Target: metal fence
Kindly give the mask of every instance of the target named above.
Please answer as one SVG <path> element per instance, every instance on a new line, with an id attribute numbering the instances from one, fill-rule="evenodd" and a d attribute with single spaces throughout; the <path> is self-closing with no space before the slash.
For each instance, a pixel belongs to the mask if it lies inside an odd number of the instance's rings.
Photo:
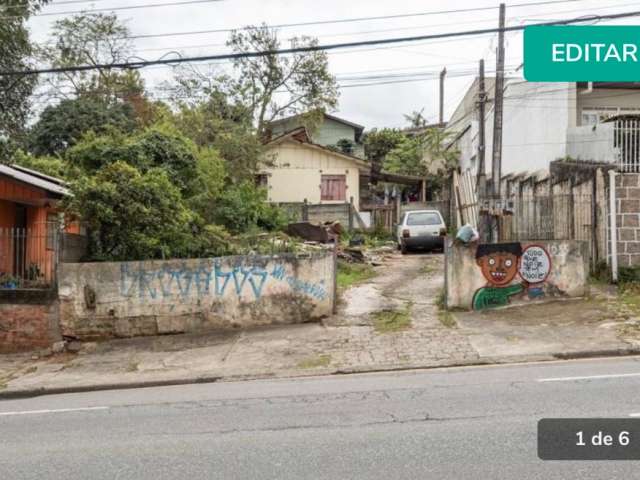
<path id="1" fill-rule="evenodd" d="M 640 118 L 623 118 L 615 121 L 614 134 L 614 146 L 616 150 L 618 158 L 618 166 L 621 171 L 626 172 L 640 172 Z"/>
<path id="2" fill-rule="evenodd" d="M 0 289 L 41 289 L 52 288 L 56 281 L 56 270 L 60 248 L 60 235 L 59 224 L 52 222 L 35 223 L 31 228 L 0 228 Z"/>

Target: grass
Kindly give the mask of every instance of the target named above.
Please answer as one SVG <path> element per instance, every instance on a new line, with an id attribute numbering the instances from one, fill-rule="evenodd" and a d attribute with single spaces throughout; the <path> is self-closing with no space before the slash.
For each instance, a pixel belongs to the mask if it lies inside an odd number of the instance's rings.
<path id="1" fill-rule="evenodd" d="M 439 292 L 436 298 L 435 304 L 438 310 L 437 314 L 438 318 L 442 325 L 448 328 L 453 328 L 457 326 L 456 320 L 451 310 L 446 309 L 445 300 L 445 291 L 443 287 Z"/>
<path id="2" fill-rule="evenodd" d="M 450 311 L 445 310 L 441 310 L 439 311 L 438 312 L 438 318 L 442 325 L 448 328 L 453 328 L 457 326 L 457 323 L 455 317 Z"/>
<path id="3" fill-rule="evenodd" d="M 376 273 L 372 266 L 367 264 L 354 264 L 339 260 L 338 263 L 337 284 L 339 289 L 343 290 L 374 277 Z"/>
<path id="4" fill-rule="evenodd" d="M 310 369 L 315 368 L 326 367 L 330 364 L 331 360 L 331 355 L 318 355 L 320 356 L 306 358 L 298 363 L 298 367 L 304 369 Z"/>
<path id="5" fill-rule="evenodd" d="M 624 311 L 632 316 L 640 316 L 640 285 L 636 284 L 624 284 L 619 287 L 619 301 L 621 306 Z"/>
<path id="6" fill-rule="evenodd" d="M 408 303 L 404 309 L 387 309 L 372 313 L 374 327 L 377 333 L 391 333 L 407 329 L 411 327 L 411 321 L 410 314 L 412 303 Z"/>

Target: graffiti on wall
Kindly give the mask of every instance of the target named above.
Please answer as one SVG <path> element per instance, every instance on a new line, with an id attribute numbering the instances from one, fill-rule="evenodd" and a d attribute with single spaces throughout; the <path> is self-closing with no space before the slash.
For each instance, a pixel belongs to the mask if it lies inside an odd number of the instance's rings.
<path id="1" fill-rule="evenodd" d="M 261 298 L 268 283 L 278 284 L 295 292 L 304 294 L 321 301 L 329 297 L 324 280 L 316 283 L 303 280 L 287 273 L 286 265 L 277 264 L 268 270 L 264 266 L 250 265 L 226 267 L 217 262 L 201 261 L 196 267 L 188 266 L 186 263 L 178 267 L 167 265 L 157 268 L 150 268 L 141 263 L 134 268 L 125 263 L 121 264 L 120 287 L 121 295 L 128 298 L 151 299 L 168 298 L 178 296 L 182 298 L 234 295 L 240 298 L 257 300 Z"/>
<path id="2" fill-rule="evenodd" d="M 480 310 L 508 305 L 513 297 L 526 297 L 533 300 L 544 297 L 548 292 L 554 290 L 553 286 L 548 284 L 547 279 L 551 271 L 552 265 L 551 257 L 543 246 L 532 244 L 523 249 L 522 245 L 518 242 L 510 243 L 488 244 L 478 244 L 475 257 L 477 265 L 487 283 L 475 292 L 472 302 L 472 309 Z"/>

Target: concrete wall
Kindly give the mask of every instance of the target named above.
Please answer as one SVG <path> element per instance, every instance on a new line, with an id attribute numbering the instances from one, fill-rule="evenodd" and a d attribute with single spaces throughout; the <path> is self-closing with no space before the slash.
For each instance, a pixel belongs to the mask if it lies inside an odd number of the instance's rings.
<path id="1" fill-rule="evenodd" d="M 240 328 L 260 325 L 308 322 L 331 314 L 335 297 L 334 284 L 335 265 L 332 252 L 322 252 L 303 256 L 288 254 L 274 256 L 232 257 L 205 259 L 107 263 L 61 264 L 59 280 L 60 317 L 63 334 L 84 338 L 117 337 L 198 331 L 207 329 Z"/>
<path id="2" fill-rule="evenodd" d="M 58 323 L 58 304 L 54 291 L 48 291 L 30 290 L 26 291 L 14 290 L 0 290 L 0 353 L 10 353 L 47 348 L 61 339 Z"/>
<path id="3" fill-rule="evenodd" d="M 330 203 L 345 203 L 345 201 L 321 201 L 321 175 L 346 175 L 346 202 L 353 196 L 355 208 L 359 209 L 359 168 L 357 163 L 347 157 L 306 144 L 288 141 L 273 146 L 265 155 L 274 165 L 261 171 L 268 174 L 268 195 L 269 201 L 279 203 L 288 203 L 303 202 L 305 198 L 312 204 Z"/>
<path id="4" fill-rule="evenodd" d="M 614 123 L 605 123 L 595 125 L 575 127 L 569 128 L 567 132 L 567 155 L 573 159 L 597 162 L 614 163 L 617 159 L 617 150 L 614 146 Z"/>
<path id="5" fill-rule="evenodd" d="M 584 242 L 568 241 L 549 241 L 519 242 L 488 245 L 455 245 L 449 240 L 446 250 L 446 299 L 448 308 L 481 309 L 568 297 L 579 297 L 587 294 L 588 262 L 587 244 Z M 481 265 L 476 261 L 476 252 L 485 253 L 479 260 Z M 493 264 L 488 263 L 493 258 Z"/>
<path id="6" fill-rule="evenodd" d="M 504 97 L 502 159 L 502 175 L 527 171 L 534 171 L 548 168 L 551 161 L 566 156 L 567 129 L 571 126 L 575 112 L 573 83 L 551 83 L 529 82 L 512 79 L 507 81 Z M 458 109 L 450 121 L 449 131 L 460 131 L 467 125 L 471 127 L 456 141 L 456 146 L 460 151 L 460 166 L 462 171 L 470 170 L 473 175 L 477 175 L 477 161 L 473 158 L 477 154 L 478 130 L 476 123 L 477 110 L 469 101 L 476 98 L 466 97 L 462 103 L 469 103 L 467 108 Z M 491 175 L 492 142 L 493 136 L 493 104 L 489 103 L 486 110 L 485 121 L 485 168 L 489 179 Z M 476 83 L 472 87 L 477 92 Z M 494 96 L 491 89 L 490 98 Z"/>

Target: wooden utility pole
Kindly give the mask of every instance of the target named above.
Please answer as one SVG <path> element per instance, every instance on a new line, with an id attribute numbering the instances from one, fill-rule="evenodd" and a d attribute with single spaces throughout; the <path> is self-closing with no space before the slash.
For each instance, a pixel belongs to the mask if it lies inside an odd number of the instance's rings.
<path id="1" fill-rule="evenodd" d="M 446 67 L 440 72 L 440 80 L 439 103 L 439 123 L 442 125 L 444 122 L 444 82 L 445 76 L 447 72 Z"/>
<path id="2" fill-rule="evenodd" d="M 477 186 L 478 198 L 482 199 L 486 197 L 486 180 L 485 157 L 486 146 L 485 145 L 485 108 L 486 102 L 485 79 L 484 59 L 481 59 L 479 63 L 478 99 L 478 143 L 477 158 L 478 162 L 477 181 Z"/>
<path id="3" fill-rule="evenodd" d="M 499 196 L 500 192 L 502 149 L 503 111 L 504 75 L 504 39 L 505 17 L 505 4 L 501 3 L 499 9 L 499 31 L 497 53 L 494 105 L 494 121 L 492 151 L 492 195 L 495 199 Z"/>

